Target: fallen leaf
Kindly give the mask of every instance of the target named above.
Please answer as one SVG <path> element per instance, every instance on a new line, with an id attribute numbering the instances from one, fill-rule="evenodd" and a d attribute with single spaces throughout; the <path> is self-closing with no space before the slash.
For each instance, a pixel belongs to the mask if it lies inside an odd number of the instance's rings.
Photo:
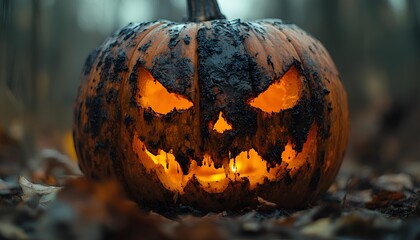
<path id="1" fill-rule="evenodd" d="M 400 200 L 405 198 L 404 193 L 400 192 L 395 192 L 381 191 L 373 196 L 371 201 L 367 202 L 365 205 L 366 208 L 371 209 L 376 209 L 380 208 L 385 207 L 389 204 L 390 201 L 395 201 Z"/>
<path id="2" fill-rule="evenodd" d="M 23 193 L 22 199 L 26 202 L 33 200 L 35 197 L 38 201 L 38 206 L 41 208 L 45 209 L 49 207 L 49 206 L 56 197 L 57 193 L 61 188 L 62 187 L 50 186 L 45 186 L 40 184 L 36 184 L 32 183 L 24 177 L 21 176 L 19 179 L 19 183 L 22 189 Z"/>
<path id="3" fill-rule="evenodd" d="M 412 188 L 413 190 L 413 184 L 410 176 L 406 174 L 402 173 L 398 174 L 387 174 L 383 175 L 376 179 L 373 183 L 374 186 L 380 190 L 385 190 L 391 192 L 398 192 L 407 189 L 411 190 Z"/>
<path id="4" fill-rule="evenodd" d="M 54 149 L 44 149 L 40 151 L 40 152 L 32 168 L 34 168 L 31 178 L 37 182 L 50 185 L 57 185 L 62 186 L 69 178 L 77 176 L 81 176 L 82 174 L 76 162 L 72 160 L 67 156 Z"/>
<path id="5" fill-rule="evenodd" d="M 321 218 L 310 224 L 301 229 L 301 233 L 308 235 L 316 236 L 325 238 L 329 238 L 333 236 L 334 230 L 334 226 L 329 218 Z"/>

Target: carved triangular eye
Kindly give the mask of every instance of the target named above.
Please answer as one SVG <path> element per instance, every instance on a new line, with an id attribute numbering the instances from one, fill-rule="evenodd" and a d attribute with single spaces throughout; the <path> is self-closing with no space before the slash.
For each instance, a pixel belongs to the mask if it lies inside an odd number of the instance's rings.
<path id="1" fill-rule="evenodd" d="M 281 78 L 277 80 L 264 91 L 255 98 L 250 100 L 249 104 L 253 107 L 269 113 L 278 112 L 294 107 L 300 98 L 302 93 L 302 87 L 303 81 L 302 77 L 296 67 L 292 66 Z"/>
<path id="2" fill-rule="evenodd" d="M 157 113 L 163 114 L 167 114 L 173 110 L 185 110 L 193 106 L 193 103 L 184 97 L 178 94 L 170 93 L 163 85 L 153 78 L 149 71 L 143 68 L 140 68 L 139 75 L 139 96 L 138 101 L 143 108 L 149 108 L 149 107 Z"/>

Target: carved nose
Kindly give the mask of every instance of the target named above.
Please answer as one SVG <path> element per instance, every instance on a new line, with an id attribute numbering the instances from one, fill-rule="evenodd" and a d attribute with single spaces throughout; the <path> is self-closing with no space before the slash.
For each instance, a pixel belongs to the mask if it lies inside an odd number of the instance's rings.
<path id="1" fill-rule="evenodd" d="M 232 126 L 228 123 L 224 117 L 223 116 L 221 111 L 217 120 L 213 127 L 213 131 L 214 130 L 220 133 L 224 133 L 225 131 L 232 130 Z"/>

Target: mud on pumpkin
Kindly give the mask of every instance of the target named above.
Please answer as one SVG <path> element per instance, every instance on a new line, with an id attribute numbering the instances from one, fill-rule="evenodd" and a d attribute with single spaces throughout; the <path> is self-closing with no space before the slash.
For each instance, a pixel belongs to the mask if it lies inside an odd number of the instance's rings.
<path id="1" fill-rule="evenodd" d="M 209 15 L 200 18 L 201 1 L 190 1 L 190 20 L 212 20 L 183 23 L 176 23 L 165 20 L 129 25 L 117 32 L 91 53 L 85 64 L 75 108 L 74 137 L 80 167 L 87 176 L 96 179 L 116 178 L 139 204 L 156 209 L 184 204 L 206 211 L 234 210 L 257 205 L 259 197 L 285 208 L 302 207 L 312 202 L 331 185 L 340 167 L 348 137 L 348 115 L 346 94 L 341 84 L 337 70 L 327 52 L 319 42 L 297 27 L 274 19 L 245 22 L 238 20 L 225 20 L 218 10 L 216 1 L 204 1 L 203 5 L 216 4 Z"/>

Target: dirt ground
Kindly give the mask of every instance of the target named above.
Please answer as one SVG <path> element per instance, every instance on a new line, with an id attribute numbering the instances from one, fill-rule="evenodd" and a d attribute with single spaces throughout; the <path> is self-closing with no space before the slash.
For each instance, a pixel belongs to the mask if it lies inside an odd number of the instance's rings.
<path id="1" fill-rule="evenodd" d="M 55 150 L 44 150 L 32 160 L 34 166 L 26 166 L 22 161 L 23 155 L 18 144 L 0 132 L 0 239 L 329 239 L 333 238 L 352 239 L 420 239 L 420 163 L 416 161 L 406 161 L 394 165 L 392 171 L 384 171 L 373 164 L 362 164 L 350 158 L 346 158 L 336 180 L 327 193 L 322 196 L 316 204 L 305 209 L 295 210 L 280 209 L 263 201 L 257 209 L 245 209 L 239 212 L 204 213 L 186 206 L 180 206 L 167 212 L 159 213 L 140 208 L 126 197 L 122 190 L 114 182 L 98 183 L 90 182 L 84 178 L 77 167 L 76 162 Z"/>

